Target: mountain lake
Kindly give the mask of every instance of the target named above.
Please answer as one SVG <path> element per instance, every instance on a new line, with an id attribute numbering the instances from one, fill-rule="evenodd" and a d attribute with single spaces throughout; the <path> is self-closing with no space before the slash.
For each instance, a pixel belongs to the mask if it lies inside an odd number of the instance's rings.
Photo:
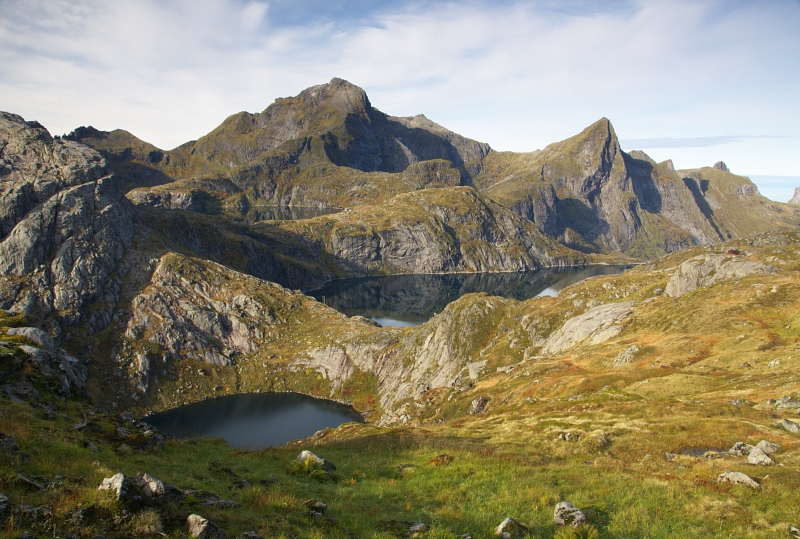
<path id="1" fill-rule="evenodd" d="M 384 326 L 409 326 L 422 324 L 444 308 L 449 303 L 468 293 L 479 292 L 521 300 L 548 295 L 553 296 L 567 286 L 593 276 L 621 273 L 632 266 L 591 266 L 583 268 L 549 269 L 532 272 L 481 274 L 406 275 L 349 279 L 334 281 L 308 294 L 345 314 L 369 317 Z M 145 417 L 144 421 L 177 438 L 212 436 L 223 438 L 233 447 L 252 450 L 281 445 L 290 441 L 307 437 L 324 428 L 333 428 L 347 422 L 365 422 L 360 414 L 352 407 L 332 401 L 295 393 L 253 393 L 223 396 L 182 406 Z"/>

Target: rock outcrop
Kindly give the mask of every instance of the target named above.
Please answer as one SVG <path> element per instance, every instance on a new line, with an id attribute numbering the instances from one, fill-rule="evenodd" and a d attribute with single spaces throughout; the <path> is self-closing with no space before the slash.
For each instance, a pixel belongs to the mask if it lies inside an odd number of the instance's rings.
<path id="1" fill-rule="evenodd" d="M 750 275 L 759 274 L 772 274 L 778 272 L 778 267 L 771 265 L 766 265 L 760 262 L 746 259 L 736 255 L 712 255 L 699 256 L 683 262 L 674 273 L 667 285 L 665 291 L 668 296 L 677 297 L 703 286 L 708 286 L 734 279 L 740 279 Z"/>
<path id="2" fill-rule="evenodd" d="M 717 480 L 718 483 L 726 483 L 741 484 L 758 490 L 760 487 L 758 483 L 747 475 L 743 473 L 739 472 L 726 471 L 718 475 Z"/>
<path id="3" fill-rule="evenodd" d="M 588 340 L 589 344 L 598 344 L 616 336 L 623 330 L 621 323 L 634 312 L 633 303 L 629 301 L 598 306 L 582 314 L 569 319 L 564 325 L 550 336 L 542 349 L 542 354 L 555 355 L 567 350 L 583 342 Z"/>
<path id="4" fill-rule="evenodd" d="M 792 199 L 787 202 L 792 205 L 796 205 L 800 206 L 800 187 L 797 188 L 796 187 L 792 198 Z"/>
<path id="5" fill-rule="evenodd" d="M 59 324 L 72 326 L 90 319 L 86 309 L 93 302 L 98 308 L 92 313 L 91 326 L 94 331 L 102 330 L 107 324 L 106 317 L 119 299 L 119 282 L 110 278 L 133 234 L 132 207 L 108 173 L 105 161 L 98 153 L 78 143 L 52 138 L 46 130 L 35 122 L 25 122 L 20 116 L 0 112 L 0 144 L 2 148 L 0 206 L 0 280 L 5 279 L 0 300 L 0 307 L 16 312 L 37 315 L 40 319 L 54 314 Z"/>

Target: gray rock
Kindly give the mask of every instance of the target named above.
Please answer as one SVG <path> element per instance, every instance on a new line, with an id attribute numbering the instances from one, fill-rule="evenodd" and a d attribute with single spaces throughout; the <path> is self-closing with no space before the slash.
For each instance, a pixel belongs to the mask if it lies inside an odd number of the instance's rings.
<path id="1" fill-rule="evenodd" d="M 743 442 L 736 442 L 732 448 L 727 451 L 731 454 L 738 456 L 745 456 L 749 455 L 754 446 L 752 446 Z"/>
<path id="2" fill-rule="evenodd" d="M 296 459 L 299 462 L 304 462 L 310 459 L 319 464 L 322 470 L 327 471 L 332 471 L 336 470 L 336 466 L 331 462 L 326 459 L 322 458 L 307 450 L 303 450 Z"/>
<path id="3" fill-rule="evenodd" d="M 183 492 L 173 485 L 167 484 L 150 474 L 144 473 L 136 476 L 132 478 L 132 483 L 136 485 L 142 495 L 148 500 L 155 503 L 161 503 L 169 501 L 179 505 L 183 498 Z"/>
<path id="4" fill-rule="evenodd" d="M 620 323 L 633 313 L 634 309 L 632 300 L 598 306 L 582 314 L 569 319 L 564 325 L 549 337 L 542 349 L 542 355 L 555 355 L 565 351 L 585 341 L 591 344 L 598 344 L 616 336 L 623 330 Z"/>
<path id="5" fill-rule="evenodd" d="M 0 449 L 3 453 L 8 454 L 16 454 L 20 449 L 16 441 L 11 435 L 0 433 Z"/>
<path id="6" fill-rule="evenodd" d="M 635 354 L 639 349 L 637 345 L 632 345 L 619 353 L 613 362 L 614 366 L 619 366 L 630 362 Z"/>
<path id="7" fill-rule="evenodd" d="M 714 169 L 719 170 L 725 172 L 730 172 L 730 171 L 726 164 L 722 161 L 717 161 L 713 166 Z"/>
<path id="8" fill-rule="evenodd" d="M 6 518 L 10 512 L 10 503 L 8 497 L 0 492 L 0 522 L 4 522 Z"/>
<path id="9" fill-rule="evenodd" d="M 781 425 L 784 429 L 788 431 L 796 434 L 800 434 L 800 424 L 794 422 L 788 419 L 782 419 Z"/>
<path id="10" fill-rule="evenodd" d="M 486 396 L 480 396 L 471 402 L 469 413 L 471 415 L 480 414 L 486 412 L 486 406 L 490 399 Z"/>
<path id="11" fill-rule="evenodd" d="M 121 473 L 119 473 L 109 478 L 104 478 L 97 490 L 104 490 L 109 491 L 114 495 L 115 499 L 121 502 L 130 509 L 135 510 L 140 508 L 145 505 L 145 499 L 139 492 L 133 480 Z"/>
<path id="12" fill-rule="evenodd" d="M 469 363 L 468 365 L 469 379 L 473 380 L 477 379 L 482 373 L 485 369 L 488 361 L 484 360 Z"/>
<path id="13" fill-rule="evenodd" d="M 214 493 L 192 489 L 182 489 L 180 493 L 184 496 L 191 496 L 200 502 L 199 505 L 202 506 L 212 507 L 226 509 L 241 507 L 243 503 L 225 499 Z"/>
<path id="14" fill-rule="evenodd" d="M 796 187 L 792 199 L 788 201 L 789 204 L 796 205 L 800 205 L 800 187 Z"/>
<path id="15" fill-rule="evenodd" d="M 726 471 L 718 475 L 717 480 L 718 483 L 729 483 L 746 485 L 755 489 L 759 489 L 759 484 L 744 473 L 738 472 Z"/>
<path id="16" fill-rule="evenodd" d="M 71 396 L 74 389 L 78 394 L 86 394 L 86 383 L 88 379 L 88 370 L 85 364 L 67 353 L 63 349 L 59 348 L 52 350 L 25 345 L 18 347 L 26 352 L 31 360 L 38 364 L 44 375 L 57 378 L 60 382 L 59 392 L 65 396 Z"/>
<path id="17" fill-rule="evenodd" d="M 52 338 L 44 331 L 38 328 L 30 327 L 20 327 L 16 328 L 8 328 L 6 332 L 8 336 L 18 336 L 25 337 L 36 344 L 43 349 L 50 352 L 54 351 L 55 347 L 55 344 Z"/>
<path id="18" fill-rule="evenodd" d="M 409 533 L 414 534 L 421 533 L 429 530 L 431 528 L 427 524 L 420 522 L 414 522 L 409 526 L 408 531 Z"/>
<path id="19" fill-rule="evenodd" d="M 516 538 L 518 539 L 523 537 L 529 533 L 529 529 L 518 521 L 511 517 L 507 517 L 495 530 L 494 534 L 503 538 L 504 539 L 512 539 Z"/>
<path id="20" fill-rule="evenodd" d="M 562 501 L 557 504 L 554 510 L 554 520 L 555 524 L 563 526 L 571 525 L 576 527 L 586 522 L 586 517 L 584 513 L 567 501 Z"/>
<path id="21" fill-rule="evenodd" d="M 779 444 L 772 443 L 765 440 L 761 440 L 755 447 L 759 449 L 765 453 L 765 454 L 770 455 L 774 453 L 779 451 L 781 447 Z"/>
<path id="22" fill-rule="evenodd" d="M 246 531 L 238 535 L 238 539 L 261 539 L 261 537 L 257 532 L 253 531 Z"/>
<path id="23" fill-rule="evenodd" d="M 244 480 L 240 480 L 232 485 L 230 488 L 234 490 L 249 488 L 251 487 L 251 485 L 248 481 Z"/>
<path id="24" fill-rule="evenodd" d="M 201 539 L 226 539 L 226 532 L 217 526 L 215 523 L 196 514 L 191 514 L 187 519 L 187 525 L 191 537 Z"/>
<path id="25" fill-rule="evenodd" d="M 677 297 L 703 286 L 707 286 L 735 279 L 740 279 L 750 275 L 774 274 L 778 271 L 778 267 L 765 265 L 760 262 L 743 259 L 739 257 L 727 255 L 708 254 L 692 258 L 682 263 L 675 272 L 668 283 L 666 289 L 666 294 L 671 297 Z"/>
<path id="26" fill-rule="evenodd" d="M 328 506 L 323 500 L 319 499 L 308 499 L 302 505 L 310 510 L 321 514 L 325 514 L 327 512 Z"/>
<path id="27" fill-rule="evenodd" d="M 747 460 L 748 464 L 757 465 L 770 465 L 774 463 L 773 459 L 771 458 L 761 449 L 757 447 L 753 447 L 750 451 L 749 455 Z"/>

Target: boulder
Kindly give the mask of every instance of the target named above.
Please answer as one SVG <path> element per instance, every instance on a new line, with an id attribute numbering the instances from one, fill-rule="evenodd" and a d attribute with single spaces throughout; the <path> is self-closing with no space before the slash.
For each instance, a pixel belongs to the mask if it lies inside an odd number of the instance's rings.
<path id="1" fill-rule="evenodd" d="M 480 396 L 473 400 L 470 407 L 469 414 L 472 415 L 484 413 L 487 411 L 486 406 L 490 399 L 486 396 Z"/>
<path id="2" fill-rule="evenodd" d="M 586 341 L 590 344 L 598 344 L 614 337 L 622 331 L 622 327 L 620 323 L 633 313 L 634 309 L 632 300 L 598 306 L 582 314 L 569 319 L 563 326 L 552 334 L 546 341 L 541 353 L 545 355 L 556 355 Z"/>
<path id="3" fill-rule="evenodd" d="M 0 493 L 0 522 L 4 522 L 6 518 L 10 512 L 10 503 L 8 499 L 4 494 Z"/>
<path id="4" fill-rule="evenodd" d="M 0 433 L 0 451 L 7 455 L 16 454 L 20 449 L 17 443 L 13 437 L 4 433 Z"/>
<path id="5" fill-rule="evenodd" d="M 191 514 L 187 519 L 187 523 L 190 535 L 194 538 L 205 539 L 226 539 L 226 532 L 217 526 L 215 523 L 196 514 Z"/>
<path id="6" fill-rule="evenodd" d="M 554 513 L 554 521 L 556 525 L 566 526 L 570 525 L 576 527 L 587 522 L 584 513 L 567 501 L 562 501 L 555 506 Z"/>
<path id="7" fill-rule="evenodd" d="M 109 478 L 104 478 L 97 490 L 106 490 L 112 492 L 117 500 L 121 502 L 130 509 L 135 510 L 140 508 L 145 505 L 145 499 L 140 495 L 136 486 L 130 478 L 121 473 L 119 473 Z"/>
<path id="8" fill-rule="evenodd" d="M 260 539 L 260 535 L 257 532 L 253 531 L 246 531 L 238 535 L 238 539 Z"/>
<path id="9" fill-rule="evenodd" d="M 529 533 L 529 529 L 518 521 L 512 517 L 508 517 L 495 529 L 495 535 L 503 538 L 504 539 L 521 538 Z"/>
<path id="10" fill-rule="evenodd" d="M 750 452 L 747 459 L 748 464 L 759 465 L 770 465 L 774 463 L 773 459 L 769 457 L 766 453 L 757 447 L 753 447 Z"/>
<path id="11" fill-rule="evenodd" d="M 414 522 L 409 526 L 408 531 L 409 533 L 414 534 L 421 533 L 429 530 L 431 528 L 427 524 L 420 522 Z"/>
<path id="12" fill-rule="evenodd" d="M 132 479 L 134 484 L 136 485 L 140 492 L 146 499 L 155 503 L 163 503 L 169 501 L 179 504 L 183 498 L 183 492 L 175 486 L 168 484 L 149 474 L 139 474 Z"/>
<path id="13" fill-rule="evenodd" d="M 732 448 L 727 451 L 731 454 L 738 456 L 745 456 L 749 455 L 754 446 L 752 446 L 743 442 L 736 442 Z"/>
<path id="14" fill-rule="evenodd" d="M 780 445 L 766 441 L 767 440 L 761 440 L 755 447 L 759 449 L 765 453 L 765 454 L 770 455 L 780 450 Z"/>
<path id="15" fill-rule="evenodd" d="M 767 266 L 759 262 L 728 255 L 709 254 L 692 258 L 682 263 L 675 272 L 668 283 L 666 289 L 666 294 L 671 297 L 677 297 L 703 286 L 709 286 L 717 283 L 745 277 L 756 274 L 775 274 L 779 269 L 771 265 Z"/>
<path id="16" fill-rule="evenodd" d="M 781 426 L 788 431 L 796 434 L 800 434 L 800 424 L 799 424 L 787 419 L 782 419 Z"/>
<path id="17" fill-rule="evenodd" d="M 755 489 L 759 489 L 759 484 L 754 480 L 744 473 L 737 472 L 726 471 L 718 475 L 717 480 L 718 483 L 729 483 L 746 485 Z"/>
<path id="18" fill-rule="evenodd" d="M 304 462 L 310 459 L 319 464 L 322 470 L 327 471 L 332 471 L 336 470 L 336 466 L 331 462 L 326 459 L 320 457 L 307 450 L 303 450 L 296 459 L 299 462 Z"/>
<path id="19" fill-rule="evenodd" d="M 327 512 L 328 506 L 323 500 L 319 499 L 309 499 L 303 503 L 303 506 L 309 509 L 309 511 L 318 512 L 316 513 L 324 514 Z"/>

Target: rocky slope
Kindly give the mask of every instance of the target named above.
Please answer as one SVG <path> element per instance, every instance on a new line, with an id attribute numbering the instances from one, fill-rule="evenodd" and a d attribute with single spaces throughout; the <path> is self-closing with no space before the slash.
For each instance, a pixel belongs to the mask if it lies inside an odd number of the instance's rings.
<path id="1" fill-rule="evenodd" d="M 110 278 L 133 234 L 133 208 L 109 174 L 105 161 L 98 153 L 78 143 L 52 138 L 44 128 L 35 122 L 26 122 L 18 116 L 2 112 L 0 116 L 0 146 L 2 165 L 0 179 L 0 213 L 2 220 L 0 231 L 0 307 L 16 312 L 34 315 L 57 338 L 63 325 L 69 326 L 87 322 L 93 332 L 106 328 L 119 297 L 121 281 Z M 86 310 L 93 305 L 91 314 Z"/>
<path id="2" fill-rule="evenodd" d="M 707 245 L 733 238 L 740 238 L 778 226 L 797 226 L 800 214 L 785 205 L 772 202 L 762 197 L 749 179 L 731 174 L 723 163 L 702 169 L 675 171 L 670 161 L 656 163 L 641 151 L 623 152 L 609 120 L 602 119 L 574 137 L 529 154 L 491 153 L 481 162 L 482 172 L 473 179 L 485 195 L 536 223 L 544 232 L 575 248 L 592 251 L 603 250 L 619 251 L 638 258 L 649 258 L 692 245 Z"/>

